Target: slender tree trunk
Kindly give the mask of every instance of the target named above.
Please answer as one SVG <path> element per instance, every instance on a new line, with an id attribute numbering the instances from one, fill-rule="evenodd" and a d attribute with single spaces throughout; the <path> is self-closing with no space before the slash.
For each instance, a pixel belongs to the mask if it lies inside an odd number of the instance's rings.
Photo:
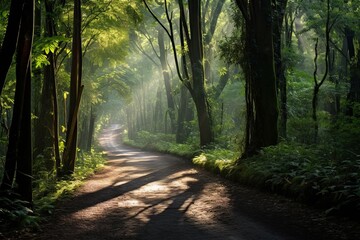
<path id="1" fill-rule="evenodd" d="M 88 129 L 89 134 L 88 135 L 87 142 L 86 151 L 90 152 L 91 151 L 92 143 L 94 136 L 93 137 L 94 133 L 95 125 L 96 116 L 94 112 L 93 107 L 91 107 L 90 116 L 89 131 Z"/>
<path id="2" fill-rule="evenodd" d="M 188 92 L 185 86 L 181 85 L 180 90 L 180 103 L 178 111 L 178 125 L 176 137 L 176 142 L 179 143 L 185 143 L 186 140 L 188 136 L 188 132 L 189 132 L 187 128 L 186 114 L 189 106 L 188 102 L 189 98 Z"/>
<path id="3" fill-rule="evenodd" d="M 162 98 L 161 93 L 162 87 L 161 80 L 158 86 L 156 97 L 156 101 L 154 113 L 154 132 L 163 132 L 163 123 L 162 118 L 163 114 L 162 105 Z"/>
<path id="4" fill-rule="evenodd" d="M 358 48 L 357 52 L 357 60 L 356 58 L 355 51 L 356 53 L 354 42 L 355 32 L 347 27 L 345 30 L 346 39 L 347 39 L 348 52 L 350 60 L 351 65 L 350 66 L 350 88 L 347 97 L 347 102 L 348 100 L 346 111 L 346 115 L 351 116 L 355 115 L 354 114 L 353 109 L 353 104 L 355 103 L 359 103 L 360 101 L 360 56 L 360 48 Z"/>
<path id="5" fill-rule="evenodd" d="M 47 57 L 49 64 L 44 69 L 44 76 L 43 85 L 40 102 L 40 113 L 37 126 L 38 126 L 37 131 L 41 133 L 37 140 L 37 147 L 36 152 L 44 156 L 46 170 L 50 171 L 53 170 L 56 162 L 57 169 L 60 163 L 58 140 L 58 109 L 56 84 L 55 75 L 55 61 L 53 52 L 48 52 Z M 45 21 L 45 33 L 46 37 L 53 37 L 55 25 L 53 17 L 54 17 L 54 4 L 51 0 L 46 0 L 45 3 L 46 14 Z"/>
<path id="6" fill-rule="evenodd" d="M 165 87 L 167 100 L 168 111 L 170 119 L 171 129 L 171 133 L 175 133 L 176 129 L 175 110 L 175 106 L 171 87 L 170 76 L 167 62 L 167 58 L 165 49 L 164 38 L 164 33 L 162 29 L 158 29 L 158 40 L 159 50 L 160 60 L 161 64 Z"/>
<path id="7" fill-rule="evenodd" d="M 211 12 L 211 18 L 209 21 L 209 25 L 204 37 L 204 44 L 205 54 L 204 69 L 205 77 L 206 81 L 210 82 L 212 81 L 211 70 L 211 61 L 213 57 L 213 47 L 211 43 L 218 21 L 218 19 L 222 11 L 223 6 L 226 1 L 224 0 L 220 0 L 216 1 L 213 1 L 214 8 Z M 201 22 L 205 22 L 205 18 L 203 17 Z"/>
<path id="8" fill-rule="evenodd" d="M 285 74 L 286 67 L 283 63 L 282 56 L 282 43 L 281 39 L 282 33 L 282 28 L 287 2 L 287 0 L 277 0 L 274 7 L 273 35 L 274 50 L 275 70 L 278 87 L 280 94 L 280 125 L 279 132 L 281 137 L 286 138 L 287 134 L 287 129 L 286 131 L 287 125 L 287 84 Z"/>
<path id="9" fill-rule="evenodd" d="M 317 73 L 318 67 L 317 63 L 318 53 L 318 39 L 316 39 L 315 48 L 315 54 L 314 63 L 315 67 L 313 75 L 314 79 L 313 99 L 312 100 L 312 116 L 314 124 L 314 142 L 316 143 L 318 139 L 318 131 L 319 125 L 317 117 L 318 97 L 319 92 L 321 87 L 325 81 L 329 72 L 329 67 L 330 45 L 330 33 L 331 29 L 330 18 L 330 0 L 327 0 L 326 7 L 327 5 L 327 13 L 325 31 L 325 71 L 320 81 L 317 80 Z"/>
<path id="10" fill-rule="evenodd" d="M 74 0 L 74 20 L 73 35 L 72 58 L 71 80 L 70 85 L 70 97 L 69 118 L 67 126 L 67 131 L 66 142 L 71 142 L 70 146 L 67 144 L 69 148 L 64 150 L 63 163 L 63 167 L 64 173 L 68 175 L 74 172 L 76 156 L 77 140 L 77 113 L 76 108 L 79 101 L 80 95 L 81 78 L 82 70 L 82 61 L 81 38 L 81 0 Z M 70 130 L 71 125 L 74 120 L 76 122 L 72 133 Z"/>
<path id="11" fill-rule="evenodd" d="M 42 69 L 38 68 L 40 69 L 33 69 L 33 76 L 32 93 L 33 115 L 37 117 L 38 118 L 33 118 L 33 122 L 34 130 L 33 134 L 34 144 L 34 151 L 33 155 L 35 158 L 40 154 L 37 149 L 40 149 L 41 133 L 42 132 L 36 130 L 39 129 L 39 117 L 41 112 L 40 105 L 42 82 Z M 35 16 L 34 37 L 34 41 L 36 41 L 36 39 L 40 39 L 42 31 L 42 3 L 38 2 L 35 2 Z"/>
<path id="12" fill-rule="evenodd" d="M 53 133 L 52 138 L 53 138 L 55 163 L 56 169 L 58 175 L 60 172 L 60 164 L 61 162 L 59 146 L 59 110 L 57 95 L 57 87 L 55 73 L 55 57 L 53 52 L 49 52 L 48 57 L 50 64 L 49 66 L 46 66 L 45 71 L 49 76 L 48 80 L 50 81 L 52 94 L 53 116 Z M 55 36 L 55 32 L 54 11 L 54 2 L 49 0 L 45 0 L 45 6 L 47 14 L 46 19 L 46 31 L 49 37 Z"/>
<path id="13" fill-rule="evenodd" d="M 25 0 L 19 0 L 15 1 L 11 1 L 10 11 L 8 19 L 8 23 L 7 27 L 2 46 L 0 50 L 0 95 L 2 92 L 2 90 L 5 84 L 7 74 L 12 62 L 13 56 L 15 52 L 18 39 L 20 26 L 22 10 Z"/>

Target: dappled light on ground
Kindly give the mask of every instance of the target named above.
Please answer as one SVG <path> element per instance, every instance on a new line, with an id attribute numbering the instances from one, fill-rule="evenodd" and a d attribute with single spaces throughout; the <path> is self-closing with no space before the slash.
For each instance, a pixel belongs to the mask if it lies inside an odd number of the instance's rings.
<path id="1" fill-rule="evenodd" d="M 89 180 L 71 199 L 71 205 L 66 201 L 58 206 L 54 223 L 44 228 L 44 234 L 39 235 L 37 239 L 68 239 L 195 239 L 229 239 L 233 240 L 264 239 L 318 239 L 317 235 L 308 235 L 302 226 L 297 225 L 290 217 L 278 218 L 278 212 L 283 210 L 281 200 L 269 198 L 259 193 L 231 185 L 207 173 L 193 168 L 186 160 L 168 155 L 145 152 L 119 145 L 118 135 L 110 131 L 104 133 L 100 141 L 106 150 L 109 157 L 108 163 L 104 169 Z M 295 205 L 290 207 L 295 210 L 299 207 Z M 71 231 L 64 231 L 59 229 L 71 229 Z M 308 217 L 305 213 L 300 216 Z"/>

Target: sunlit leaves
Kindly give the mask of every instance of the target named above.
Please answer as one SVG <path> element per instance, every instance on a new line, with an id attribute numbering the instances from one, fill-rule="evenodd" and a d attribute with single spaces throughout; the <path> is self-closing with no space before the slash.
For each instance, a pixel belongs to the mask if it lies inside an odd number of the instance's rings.
<path id="1" fill-rule="evenodd" d="M 33 51 L 33 60 L 35 64 L 35 68 L 41 68 L 44 66 L 49 64 L 49 62 L 46 55 L 50 53 L 55 53 L 55 52 L 58 48 L 60 43 L 65 43 L 70 41 L 70 39 L 62 36 L 55 36 L 53 37 L 43 37 L 34 42 Z"/>

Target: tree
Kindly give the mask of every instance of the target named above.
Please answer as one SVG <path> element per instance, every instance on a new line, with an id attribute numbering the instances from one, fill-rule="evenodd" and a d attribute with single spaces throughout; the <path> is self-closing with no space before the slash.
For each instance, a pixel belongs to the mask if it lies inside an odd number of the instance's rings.
<path id="1" fill-rule="evenodd" d="M 167 53 L 165 49 L 164 37 L 164 33 L 162 29 L 158 29 L 158 34 L 159 56 L 160 59 L 164 82 L 166 93 L 167 102 L 169 115 L 171 123 L 171 133 L 175 133 L 176 129 L 175 108 L 171 85 L 167 59 Z"/>
<path id="2" fill-rule="evenodd" d="M 210 144 L 214 141 L 214 137 L 212 123 L 211 111 L 207 97 L 207 94 L 205 86 L 205 78 L 203 62 L 203 49 L 201 11 L 201 0 L 188 1 L 188 9 L 189 21 L 186 20 L 185 5 L 183 1 L 179 0 L 178 3 L 180 11 L 180 27 L 179 31 L 184 33 L 189 52 L 191 75 L 191 79 L 182 76 L 177 55 L 172 19 L 169 12 L 167 0 L 164 3 L 166 18 L 169 24 L 169 29 L 166 28 L 151 10 L 145 0 L 143 1 L 149 11 L 156 20 L 163 28 L 169 37 L 173 48 L 177 71 L 179 78 L 189 91 L 196 108 L 200 138 L 200 146 L 205 146 Z M 183 53 L 186 53 L 185 49 L 183 49 Z"/>
<path id="3" fill-rule="evenodd" d="M 12 121 L 9 134 L 9 143 L 7 152 L 3 178 L 1 186 L 1 190 L 9 190 L 13 189 L 14 178 L 17 184 L 17 190 L 22 199 L 32 204 L 32 152 L 31 129 L 31 54 L 34 31 L 34 0 L 25 0 L 23 4 L 11 9 L 11 11 L 15 11 L 21 15 L 19 33 L 12 36 L 19 36 L 12 40 L 15 41 L 17 46 L 16 67 L 16 84 L 15 97 Z M 10 18 L 8 27 L 15 26 L 10 22 L 15 20 Z"/>
<path id="4" fill-rule="evenodd" d="M 245 146 L 243 157 L 247 157 L 257 153 L 261 148 L 277 144 L 278 140 L 278 132 L 277 127 L 278 113 L 276 87 L 276 79 L 274 65 L 273 35 L 272 10 L 271 0 L 250 1 L 242 0 L 236 0 L 236 3 L 242 14 L 245 24 L 243 58 L 241 62 L 246 81 L 246 108 L 247 112 Z"/>
<path id="5" fill-rule="evenodd" d="M 36 134 L 36 143 L 37 147 L 36 152 L 43 155 L 45 162 L 45 166 L 48 171 L 54 170 L 54 158 L 57 171 L 59 171 L 60 165 L 59 138 L 58 109 L 57 92 L 57 88 L 55 74 L 55 64 L 56 66 L 54 50 L 50 50 L 46 55 L 48 63 L 44 68 L 44 74 L 40 102 L 40 110 L 36 132 L 42 135 Z M 55 35 L 55 14 L 54 9 L 55 5 L 55 1 L 51 0 L 45 0 L 45 38 L 52 39 Z"/>
<path id="6" fill-rule="evenodd" d="M 25 0 L 18 1 L 12 1 L 11 3 L 8 24 L 3 42 L 2 46 L 0 50 L 0 93 L 0 95 L 5 84 L 7 74 L 11 64 L 13 56 L 16 50 L 16 46 L 19 33 L 20 24 L 22 15 L 22 11 L 20 10 L 24 4 Z"/>
<path id="7" fill-rule="evenodd" d="M 350 116 L 353 116 L 354 112 L 354 103 L 359 103 L 360 101 L 360 47 L 358 47 L 357 52 L 355 54 L 356 50 L 354 44 L 355 31 L 346 26 L 344 30 L 348 48 L 348 53 L 350 61 L 350 86 L 349 91 L 347 97 L 348 104 L 347 105 L 346 114 Z"/>
<path id="8" fill-rule="evenodd" d="M 83 85 L 81 87 L 82 64 L 81 31 L 81 0 L 74 0 L 74 11 L 73 32 L 72 55 L 71 81 L 70 84 L 70 102 L 69 117 L 67 126 L 66 141 L 65 148 L 63 154 L 63 173 L 67 175 L 73 173 L 75 168 L 75 164 L 77 147 L 77 117 Z"/>
<path id="9" fill-rule="evenodd" d="M 286 138 L 287 117 L 288 113 L 287 106 L 287 84 L 285 74 L 285 70 L 286 66 L 283 62 L 282 55 L 282 29 L 286 8 L 288 0 L 276 0 L 273 9 L 273 32 L 274 30 L 273 36 L 274 50 L 275 70 L 277 82 L 278 89 L 280 94 L 280 126 L 279 131 L 280 129 L 280 135 L 284 138 Z"/>

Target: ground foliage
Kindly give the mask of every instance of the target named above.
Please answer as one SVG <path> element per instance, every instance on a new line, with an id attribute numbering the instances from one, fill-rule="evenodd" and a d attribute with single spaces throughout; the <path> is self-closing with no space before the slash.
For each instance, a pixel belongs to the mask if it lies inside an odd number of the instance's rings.
<path id="1" fill-rule="evenodd" d="M 0 197 L 0 235 L 14 229 L 22 229 L 22 231 L 26 231 L 29 229 L 38 228 L 40 227 L 40 223 L 46 215 L 52 214 L 56 201 L 68 196 L 78 187 L 82 184 L 84 180 L 104 165 L 105 161 L 104 155 L 100 152 L 96 152 L 93 150 L 89 153 L 79 153 L 79 158 L 75 167 L 75 173 L 70 178 L 64 179 L 56 179 L 55 172 L 49 173 L 40 169 L 39 166 L 43 166 L 41 158 L 37 158 L 36 160 L 33 188 L 34 199 L 33 208 L 30 207 L 28 202 L 22 201 L 18 199 L 14 192 L 6 197 Z"/>
<path id="2" fill-rule="evenodd" d="M 246 159 L 238 160 L 239 152 L 215 146 L 210 149 L 198 149 L 194 143 L 176 144 L 173 136 L 168 134 L 155 134 L 143 131 L 138 133 L 138 137 L 131 141 L 125 138 L 125 143 L 139 147 L 179 155 L 191 159 L 194 164 L 205 168 L 213 172 L 241 183 L 267 191 L 284 195 L 320 208 L 330 214 L 337 214 L 357 217 L 360 210 L 360 151 L 358 143 L 360 134 L 359 118 L 340 117 L 332 122 L 328 127 L 323 129 L 321 142 L 316 144 L 306 141 L 284 141 L 276 146 L 264 148 L 259 155 Z M 308 125 L 303 122 L 311 122 L 307 118 L 303 118 L 297 132 L 305 131 Z M 299 136 L 298 140 L 303 138 Z"/>

